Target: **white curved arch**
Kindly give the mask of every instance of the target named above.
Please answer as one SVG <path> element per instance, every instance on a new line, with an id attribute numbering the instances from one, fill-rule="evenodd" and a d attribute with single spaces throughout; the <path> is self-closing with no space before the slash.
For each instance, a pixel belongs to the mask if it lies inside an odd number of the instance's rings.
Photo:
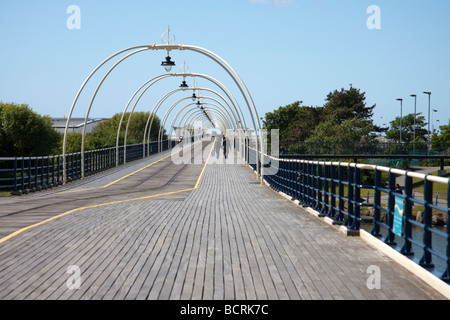
<path id="1" fill-rule="evenodd" d="M 249 110 L 249 111 L 255 131 L 257 130 L 261 133 L 261 128 L 257 111 L 252 98 L 247 88 L 242 80 L 233 68 L 223 59 L 214 53 L 201 47 L 185 45 L 176 45 L 168 44 L 156 45 L 136 46 L 124 49 L 110 56 L 94 69 L 85 81 L 77 94 L 75 99 L 69 112 L 69 115 L 67 119 L 63 143 L 63 183 L 67 183 L 66 153 L 66 149 L 68 125 L 74 108 L 79 96 L 87 83 L 95 72 L 108 61 L 114 57 L 120 54 L 133 49 L 140 49 L 135 53 L 147 50 L 165 50 L 168 52 L 172 50 L 189 50 L 203 54 L 221 66 L 231 77 L 241 92 Z M 259 150 L 258 143 L 256 143 L 256 158 L 257 156 L 256 167 L 258 173 L 259 169 Z M 263 166 L 261 169 L 261 184 L 263 181 Z M 260 133 L 260 142 L 262 146 L 262 136 Z M 119 62 L 123 62 L 126 58 Z"/>

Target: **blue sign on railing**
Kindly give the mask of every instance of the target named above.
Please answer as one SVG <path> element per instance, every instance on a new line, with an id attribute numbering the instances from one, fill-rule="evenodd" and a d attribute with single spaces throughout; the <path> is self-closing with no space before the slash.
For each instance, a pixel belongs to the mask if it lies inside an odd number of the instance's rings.
<path id="1" fill-rule="evenodd" d="M 402 238 L 403 222 L 403 217 L 404 199 L 401 197 L 396 196 L 395 199 L 394 215 L 393 228 L 393 233 L 398 236 Z"/>

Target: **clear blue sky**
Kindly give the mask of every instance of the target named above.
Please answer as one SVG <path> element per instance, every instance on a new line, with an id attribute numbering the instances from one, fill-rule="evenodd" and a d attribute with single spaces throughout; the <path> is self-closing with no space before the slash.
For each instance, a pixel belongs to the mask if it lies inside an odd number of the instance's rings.
<path id="1" fill-rule="evenodd" d="M 417 111 L 427 116 L 428 100 L 423 91 L 432 91 L 431 108 L 438 110 L 433 116 L 433 125 L 447 124 L 450 116 L 450 0 L 268 0 L 114 1 L 93 1 L 71 0 L 36 1 L 0 0 L 0 100 L 4 102 L 27 103 L 38 113 L 60 118 L 67 114 L 78 90 L 87 76 L 100 62 L 117 51 L 135 45 L 159 43 L 168 24 L 176 37 L 176 43 L 200 46 L 218 54 L 234 68 L 246 84 L 255 102 L 260 117 L 276 108 L 301 100 L 305 105 L 322 106 L 328 93 L 336 89 L 349 88 L 350 84 L 366 93 L 367 105 L 376 104 L 374 119 L 377 124 L 388 122 L 400 115 L 400 103 L 395 99 L 404 98 L 403 115 L 413 112 L 414 101 L 410 94 L 418 94 Z M 160 65 L 166 53 L 162 51 L 148 51 L 121 64 L 104 83 L 94 103 L 91 117 L 109 117 L 123 110 L 134 91 L 147 79 L 165 72 Z M 221 81 L 238 97 L 238 91 L 224 71 L 204 57 L 190 52 L 174 51 L 170 54 L 177 64 L 176 72 L 185 60 L 191 72 L 207 74 Z M 136 110 L 150 110 L 162 95 L 178 87 L 180 78 L 159 82 L 146 97 L 142 99 Z M 100 80 L 98 75 L 86 90 L 74 112 L 74 116 L 84 116 L 94 89 Z M 371 5 L 377 5 L 381 11 L 381 29 L 368 29 L 366 22 L 371 15 L 366 10 Z M 65 23 L 70 15 L 66 11 L 71 4 L 80 7 L 80 29 L 70 30 Z M 199 80 L 197 85 L 217 89 L 209 83 Z"/>

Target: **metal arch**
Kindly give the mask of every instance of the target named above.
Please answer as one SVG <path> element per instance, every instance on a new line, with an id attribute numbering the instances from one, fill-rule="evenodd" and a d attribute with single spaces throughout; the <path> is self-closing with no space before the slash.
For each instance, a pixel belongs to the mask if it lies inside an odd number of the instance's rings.
<path id="1" fill-rule="evenodd" d="M 189 114 L 188 118 L 185 120 L 183 126 L 181 119 L 179 122 L 179 127 L 182 128 L 186 128 L 186 127 L 188 123 L 192 124 L 193 120 L 196 119 L 203 119 L 203 121 L 207 121 L 207 118 L 204 113 L 199 110 L 197 109 L 199 108 L 194 108 L 187 111 L 187 114 Z M 226 127 L 226 123 L 225 125 L 223 118 L 219 118 L 219 120 L 214 120 L 218 122 L 220 126 Z M 214 112 L 216 111 L 209 111 L 215 115 Z M 212 125 L 212 121 L 211 119 L 211 123 Z"/>
<path id="2" fill-rule="evenodd" d="M 104 76 L 97 87 L 94 93 L 85 116 L 85 124 L 83 127 L 81 146 L 81 177 L 84 178 L 84 170 L 85 156 L 84 149 L 85 145 L 86 125 L 93 103 L 98 92 L 103 83 L 111 72 L 122 62 L 126 59 L 135 54 L 141 52 L 148 50 L 146 49 L 140 49 L 130 53 L 124 57 L 122 57 L 119 61 L 114 64 Z"/>
<path id="3" fill-rule="evenodd" d="M 106 78 L 112 71 L 115 67 L 126 59 L 135 54 L 141 52 L 149 50 L 142 46 L 137 46 L 141 48 L 121 58 L 107 73 L 102 79 L 100 83 L 97 87 L 93 96 L 87 112 L 85 117 L 85 121 L 83 129 L 81 147 L 81 169 L 82 179 L 84 176 L 84 138 L 86 129 L 87 119 L 89 115 L 93 102 L 100 87 Z M 123 50 L 111 56 L 107 59 L 102 62 L 90 75 L 85 81 L 78 93 L 74 101 L 70 110 L 66 125 L 63 143 L 63 183 L 65 184 L 67 179 L 66 176 L 66 163 L 65 158 L 67 135 L 68 127 L 73 110 L 74 107 L 81 93 L 88 81 L 99 68 L 108 61 L 117 55 L 124 52 L 131 50 L 137 47 L 133 47 L 128 49 Z"/>
<path id="4" fill-rule="evenodd" d="M 227 113 L 229 117 L 229 121 L 230 120 L 234 119 L 236 121 L 231 121 L 231 123 L 235 124 L 237 126 L 238 123 L 235 117 L 232 117 L 231 115 L 225 107 L 221 102 L 215 99 L 210 97 L 201 96 L 198 98 L 203 99 L 209 99 L 214 101 L 220 104 L 224 109 Z M 176 118 L 178 117 L 180 113 L 183 109 L 181 109 L 177 114 L 175 117 Z M 165 115 L 164 124 L 165 122 L 167 117 Z M 182 99 L 181 100 L 181 101 L 189 98 L 190 97 Z"/>
<path id="5" fill-rule="evenodd" d="M 218 118 L 213 121 L 218 123 L 213 124 L 211 120 L 210 122 L 207 118 L 203 119 L 201 118 L 205 117 L 205 115 L 201 113 L 197 113 L 199 114 L 193 114 L 192 122 L 199 121 L 206 121 L 208 125 L 212 128 L 216 127 L 220 129 L 219 127 L 221 127 L 225 128 L 226 126 L 221 118 Z M 214 125 L 216 124 L 217 126 Z M 206 125 L 205 127 L 207 127 Z"/>
<path id="6" fill-rule="evenodd" d="M 216 122 L 220 122 L 217 124 L 220 125 L 224 128 L 221 128 L 222 132 L 226 131 L 226 128 L 230 126 L 226 123 L 227 121 L 223 117 L 218 110 L 219 109 L 211 108 L 210 109 L 209 111 L 210 117 L 217 117 L 212 121 Z M 181 127 L 186 127 L 188 123 L 191 123 L 196 116 L 200 116 L 200 117 L 205 115 L 199 110 L 193 110 L 193 112 L 188 115 L 183 124 L 182 126 L 181 124 L 182 120 L 180 120 L 179 125 Z"/>
<path id="7" fill-rule="evenodd" d="M 190 110 L 189 111 L 189 112 L 193 111 L 192 112 L 185 121 L 183 125 L 181 125 L 182 120 L 179 121 L 179 127 L 184 128 L 186 127 L 188 123 L 192 123 L 192 121 L 205 117 L 205 116 L 202 111 L 197 109 L 199 108 L 195 108 Z M 217 124 L 222 131 L 227 127 L 227 123 L 226 125 L 223 118 L 218 118 L 213 121 L 218 122 Z M 210 114 L 211 113 L 216 116 L 215 112 L 216 113 L 218 113 L 217 109 L 215 110 L 210 110 Z M 203 120 L 207 120 L 206 118 Z"/>
<path id="8" fill-rule="evenodd" d="M 220 57 L 212 52 L 203 48 L 193 46 L 179 45 L 180 50 L 186 49 L 201 53 L 205 55 L 210 58 L 221 66 L 233 79 L 240 90 L 247 104 L 252 120 L 255 129 L 256 131 L 256 126 L 254 116 L 251 109 L 253 108 L 253 111 L 256 116 L 257 126 L 260 133 L 260 141 L 261 147 L 263 143 L 263 139 L 261 131 L 261 126 L 259 120 L 259 116 L 255 106 L 252 98 L 247 88 L 242 80 L 232 67 L 224 60 Z M 256 171 L 259 172 L 259 150 L 258 143 L 256 143 Z M 261 180 L 260 180 L 263 185 L 263 170 L 264 166 L 261 166 Z M 247 94 L 251 102 L 247 99 L 246 94 Z M 238 79 L 236 81 L 235 75 Z M 263 156 L 261 153 L 261 159 Z M 216 60 L 219 59 L 220 61 Z"/>
<path id="9" fill-rule="evenodd" d="M 187 76 L 204 78 L 205 79 L 213 83 L 224 91 L 225 94 L 232 103 L 233 107 L 234 106 L 235 110 L 239 117 L 239 120 L 243 122 L 244 126 L 246 126 L 245 118 L 240 107 L 235 98 L 225 85 L 224 85 L 216 79 L 210 76 L 202 74 L 192 73 L 188 73 Z"/>
<path id="10" fill-rule="evenodd" d="M 176 89 L 167 94 L 162 98 L 157 103 L 152 110 L 149 116 L 149 118 L 147 122 L 148 123 L 151 117 L 151 119 L 150 126 L 147 131 L 147 124 L 144 133 L 144 140 L 146 131 L 148 135 L 149 138 L 151 130 L 153 121 L 153 120 L 156 115 L 156 113 L 159 109 L 161 105 L 168 97 L 174 93 L 179 91 L 183 89 Z M 175 104 L 170 107 L 168 111 L 172 112 L 171 111 L 176 105 L 182 101 L 187 99 L 191 99 L 191 97 L 185 97 L 176 102 Z M 231 111 L 233 111 L 231 107 L 225 99 L 224 100 L 224 101 L 229 107 Z M 191 89 L 194 90 L 199 90 L 197 89 Z"/>
<path id="11" fill-rule="evenodd" d="M 224 127 L 226 127 L 226 125 L 223 119 L 221 118 L 215 120 L 221 123 L 220 124 Z M 173 119 L 172 120 L 171 129 L 174 128 L 175 121 L 177 120 L 179 114 Z M 185 112 L 187 113 L 191 111 L 200 111 L 197 107 Z M 199 116 L 204 115 L 202 112 Z M 183 108 L 183 109 L 189 106 L 190 105 L 188 105 Z M 181 124 L 181 120 L 180 119 L 180 124 Z M 214 126 L 215 125 L 211 126 L 214 127 Z M 180 126 L 181 129 L 181 125 Z"/>
<path id="12" fill-rule="evenodd" d="M 119 140 L 120 132 L 124 116 L 130 104 L 134 98 L 142 88 L 148 84 L 148 85 L 139 96 L 132 109 L 131 114 L 128 120 L 125 132 L 124 145 L 124 164 L 126 161 L 126 157 L 127 135 L 131 117 L 137 104 L 140 100 L 144 93 L 154 84 L 159 81 L 168 77 L 179 76 L 184 78 L 187 76 L 196 77 L 194 76 L 202 77 L 212 82 L 222 89 L 232 103 L 236 111 L 239 109 L 241 116 L 237 113 L 239 120 L 243 121 L 245 126 L 245 119 L 242 114 L 242 110 L 240 108 L 237 108 L 235 102 L 237 103 L 234 97 L 229 91 L 228 89 L 215 79 L 209 76 L 205 75 L 189 73 L 173 73 L 169 74 L 162 74 L 152 78 L 144 83 L 132 96 L 128 102 L 122 114 L 119 124 L 116 137 L 116 167 L 119 163 L 119 151 L 118 153 L 119 145 Z M 183 91 L 191 89 L 192 90 L 212 90 L 205 88 L 182 88 Z M 146 126 L 144 133 L 144 139 L 143 144 L 145 144 L 145 135 L 148 124 L 148 120 Z M 214 93 L 221 97 L 225 101 L 227 100 L 218 93 L 214 91 Z M 143 155 L 145 158 L 145 148 L 143 148 Z M 83 136 L 83 142 L 86 137 Z M 150 113 L 149 117 L 152 115 Z"/>
<path id="13" fill-rule="evenodd" d="M 124 49 L 117 52 L 110 56 L 99 64 L 89 75 L 85 80 L 82 85 L 78 91 L 76 95 L 69 111 L 65 129 L 64 133 L 63 146 L 63 184 L 67 183 L 66 153 L 67 143 L 67 137 L 68 129 L 71 117 L 76 104 L 82 92 L 89 81 L 92 77 L 103 65 L 116 56 L 128 51 L 135 49 L 144 48 L 148 48 L 148 45 L 141 45 L 139 46 L 135 46 Z M 86 127 L 86 122 L 85 125 Z"/>
<path id="14" fill-rule="evenodd" d="M 226 115 L 220 110 L 219 106 L 212 104 L 210 105 L 212 105 L 216 107 L 217 108 L 208 107 L 208 110 L 205 111 L 214 110 L 219 116 L 220 114 L 223 123 L 225 127 L 231 127 L 230 119 L 228 119 Z M 193 113 L 194 115 L 196 111 L 200 112 L 204 111 L 195 107 L 185 112 L 183 116 L 179 121 L 179 127 L 184 127 L 181 124 L 185 117 L 188 116 L 185 121 L 185 123 L 189 120 L 192 115 L 193 114 L 189 115 L 190 111 L 194 111 Z M 174 125 L 178 118 L 178 116 L 172 120 L 172 122 Z M 182 109 L 184 109 L 188 106 L 186 106 Z"/>
<path id="15" fill-rule="evenodd" d="M 221 109 L 214 109 L 222 118 L 219 118 L 222 124 L 226 129 L 226 127 L 230 127 L 230 120 L 221 112 L 217 111 Z M 181 125 L 181 123 L 186 116 L 189 115 L 186 121 L 192 116 L 192 114 L 190 115 L 188 114 L 192 111 L 204 111 L 197 108 L 193 108 L 185 112 L 185 113 L 181 119 L 179 121 L 179 127 L 183 127 Z M 175 123 L 178 119 L 179 114 L 172 120 L 172 123 L 171 128 L 174 127 Z M 214 108 L 208 108 L 208 110 L 210 110 Z M 216 118 L 215 121 L 218 121 Z M 218 106 L 215 107 L 219 108 Z"/>
<path id="16" fill-rule="evenodd" d="M 151 116 L 152 117 L 152 121 L 150 124 L 150 129 L 148 129 L 148 132 L 152 131 L 151 130 L 153 119 L 153 114 L 156 115 L 156 113 L 164 100 L 166 99 L 172 94 L 181 90 L 185 91 L 186 90 L 206 90 L 214 93 L 223 99 L 223 100 L 229 107 L 232 112 L 233 112 L 234 116 L 239 118 L 239 121 L 241 118 L 234 113 L 233 110 L 226 99 L 218 93 L 216 91 L 206 88 L 189 88 L 187 89 L 176 89 L 171 92 L 167 94 L 162 98 L 159 101 L 152 110 L 151 114 L 149 116 L 149 120 Z M 144 132 L 144 138 L 147 131 L 147 125 L 146 128 Z M 145 144 L 145 139 L 144 142 Z"/>
<path id="17" fill-rule="evenodd" d="M 238 118 L 237 117 L 233 110 L 226 99 L 223 98 L 220 94 L 213 90 L 206 88 L 196 88 L 191 90 L 202 90 L 209 91 L 216 94 L 217 95 L 223 99 L 223 100 L 228 106 L 233 114 L 234 118 Z M 191 99 L 191 97 L 186 97 L 181 99 L 171 106 L 166 112 L 166 113 L 161 121 L 165 123 L 168 116 L 175 107 L 179 103 L 184 100 L 189 99 Z M 176 89 L 169 93 L 162 99 L 158 103 L 158 104 L 157 108 L 152 110 L 152 113 L 156 114 L 157 111 L 165 99 L 172 94 L 179 91 L 184 89 Z M 161 143 L 161 134 L 159 134 L 158 137 L 159 143 Z M 209 98 L 210 99 L 214 100 L 219 103 L 221 103 L 219 101 L 213 98 Z M 207 98 L 209 97 L 196 97 L 199 99 L 203 98 Z M 150 125 L 149 133 L 151 130 L 152 125 Z M 224 105 L 220 104 L 225 108 L 223 109 L 226 109 Z"/>
<path id="18" fill-rule="evenodd" d="M 119 147 L 119 140 L 120 132 L 124 116 L 131 102 L 140 90 L 146 85 L 150 82 L 152 83 L 143 91 L 134 105 L 131 114 L 135 111 L 134 110 L 138 102 L 147 89 L 155 83 L 165 78 L 172 76 L 172 74 L 162 74 L 148 80 L 137 90 L 135 92 L 130 99 L 127 104 L 122 114 L 119 124 L 116 137 L 116 166 L 118 166 L 119 160 L 119 151 L 118 153 Z M 128 128 L 130 122 L 131 116 L 128 119 L 127 125 L 126 128 L 124 141 L 126 141 Z M 126 154 L 126 143 L 124 143 L 124 154 Z M 125 162 L 125 158 L 124 156 L 124 160 Z"/>
<path id="19" fill-rule="evenodd" d="M 198 121 L 206 121 L 207 123 L 207 125 L 205 125 L 205 129 L 212 128 L 216 127 L 217 128 L 222 131 L 225 126 L 222 122 L 222 120 L 215 120 L 219 123 L 216 123 L 216 126 L 213 125 L 205 118 L 204 114 L 197 114 L 192 120 L 193 124 L 194 123 Z"/>
<path id="20" fill-rule="evenodd" d="M 235 130 L 236 127 L 232 120 L 233 119 L 228 117 L 221 111 L 220 107 L 214 104 L 210 103 L 207 103 L 217 108 L 205 107 L 205 111 L 207 111 L 211 109 L 214 110 L 222 116 L 226 126 L 227 127 L 231 128 L 232 126 Z M 187 111 L 181 118 L 179 121 L 179 124 L 182 124 L 181 123 L 188 114 Z M 203 111 L 203 110 L 196 108 L 196 110 Z M 174 119 L 175 121 L 178 117 L 175 119 Z"/>
<path id="21" fill-rule="evenodd" d="M 183 101 L 192 98 L 190 97 L 186 97 L 181 99 L 174 104 L 167 110 L 165 115 L 160 124 L 160 128 L 158 138 L 158 139 L 161 144 L 161 128 L 164 128 L 164 126 L 168 116 L 176 105 Z M 228 114 L 230 118 L 229 117 L 230 120 L 233 119 L 233 118 L 223 104 L 219 101 L 213 98 L 207 97 L 201 97 L 203 96 L 197 98 L 202 99 L 210 99 L 215 101 L 221 105 Z M 183 108 L 177 113 L 176 118 L 177 118 L 181 111 L 185 109 Z M 169 137 L 171 134 L 171 132 L 169 132 Z"/>
<path id="22" fill-rule="evenodd" d="M 190 73 L 172 73 L 167 76 L 181 76 L 184 78 L 188 76 L 195 77 L 200 77 L 212 82 L 221 89 L 230 100 L 234 108 L 237 113 L 240 123 L 243 123 L 245 129 L 246 127 L 246 123 L 245 118 L 240 107 L 235 98 L 229 90 L 221 83 L 217 80 L 210 76 L 202 74 Z M 144 139 L 143 144 L 145 144 L 145 136 L 151 116 L 153 123 L 153 118 L 152 114 L 150 114 L 146 124 L 146 127 L 144 133 Z M 151 83 L 144 91 L 141 95 L 138 100 L 139 101 L 143 93 L 147 91 L 147 89 L 152 85 Z M 187 88 L 181 90 L 195 90 L 198 88 Z M 144 86 L 151 81 L 147 81 L 138 91 Z M 145 148 L 143 148 L 143 155 L 145 158 Z M 118 149 L 118 143 L 116 143 L 116 149 Z M 226 100 L 222 96 L 221 97 L 225 102 Z M 147 140 L 149 140 L 149 135 L 147 135 Z M 151 124 L 150 127 L 151 129 Z M 118 164 L 118 159 L 117 162 Z"/>
<path id="23" fill-rule="evenodd" d="M 121 50 L 109 57 L 93 70 L 83 84 L 78 92 L 69 112 L 69 115 L 67 119 L 63 143 L 63 183 L 66 184 L 67 180 L 66 155 L 67 133 L 69 124 L 75 105 L 78 100 L 79 96 L 87 83 L 100 67 L 104 65 L 105 63 L 121 53 L 138 48 L 143 48 L 137 51 L 141 52 L 147 50 L 158 50 L 162 49 L 168 52 L 172 50 L 189 50 L 203 54 L 221 66 L 231 77 L 241 92 L 249 110 L 255 131 L 257 127 L 260 132 L 261 128 L 259 121 L 259 117 L 252 98 L 247 88 L 242 80 L 232 67 L 227 62 L 217 55 L 210 51 L 200 47 L 183 45 L 173 45 L 169 44 L 163 45 L 157 45 L 153 44 L 151 45 L 144 45 L 131 47 Z M 256 156 L 258 161 L 259 153 L 258 144 L 256 144 Z M 263 181 L 263 170 L 261 167 L 261 184 Z M 255 113 L 257 122 L 258 125 L 256 126 L 255 119 L 253 112 Z M 257 172 L 259 167 L 259 162 L 256 161 Z M 261 146 L 262 144 L 262 136 L 260 135 Z M 121 63 L 126 59 L 121 59 Z"/>

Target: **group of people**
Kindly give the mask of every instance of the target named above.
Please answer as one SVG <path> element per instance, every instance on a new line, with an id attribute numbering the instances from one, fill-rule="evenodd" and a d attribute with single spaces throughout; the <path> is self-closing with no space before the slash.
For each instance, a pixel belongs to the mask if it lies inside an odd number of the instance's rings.
<path id="1" fill-rule="evenodd" d="M 221 148 L 223 150 L 224 158 L 227 159 L 228 155 L 231 145 L 231 143 L 227 136 L 223 135 L 223 137 L 219 135 L 216 135 L 214 145 L 214 149 L 216 154 L 217 160 L 219 157 Z"/>

